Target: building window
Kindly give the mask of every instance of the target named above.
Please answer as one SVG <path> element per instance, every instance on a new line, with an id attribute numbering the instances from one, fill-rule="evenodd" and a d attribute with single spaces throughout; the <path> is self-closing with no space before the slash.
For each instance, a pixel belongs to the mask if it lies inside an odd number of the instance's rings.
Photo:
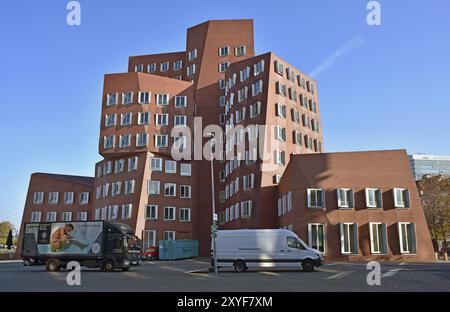
<path id="1" fill-rule="evenodd" d="M 165 231 L 164 234 L 164 240 L 175 240 L 175 231 Z"/>
<path id="2" fill-rule="evenodd" d="M 125 195 L 133 194 L 134 192 L 135 182 L 134 178 L 133 180 L 126 180 L 125 183 Z"/>
<path id="3" fill-rule="evenodd" d="M 381 189 L 373 188 L 367 188 L 365 189 L 366 207 L 371 208 L 382 208 L 382 196 Z"/>
<path id="4" fill-rule="evenodd" d="M 283 118 L 286 118 L 286 105 L 280 104 L 281 103 L 276 103 L 276 112 L 275 110 L 276 116 Z"/>
<path id="5" fill-rule="evenodd" d="M 147 125 L 149 124 L 150 114 L 149 112 L 138 112 L 138 124 L 141 125 Z"/>
<path id="6" fill-rule="evenodd" d="M 252 85 L 252 96 L 255 96 L 261 93 L 262 93 L 263 89 L 263 82 L 264 81 L 260 80 L 259 81 L 253 84 Z"/>
<path id="7" fill-rule="evenodd" d="M 138 161 L 138 157 L 136 155 L 135 157 L 129 158 L 128 161 L 128 172 L 132 172 L 137 170 Z"/>
<path id="8" fill-rule="evenodd" d="M 274 65 L 275 72 L 282 76 L 284 75 L 284 65 L 280 62 L 277 60 L 274 63 L 275 67 Z"/>
<path id="9" fill-rule="evenodd" d="M 117 220 L 117 219 L 119 216 L 119 205 L 111 205 L 107 207 L 106 218 L 108 220 Z"/>
<path id="10" fill-rule="evenodd" d="M 183 115 L 178 115 L 174 116 L 174 126 L 177 127 L 186 127 L 187 125 L 187 116 Z"/>
<path id="11" fill-rule="evenodd" d="M 64 204 L 69 205 L 69 204 L 73 204 L 73 200 L 74 194 L 73 192 L 65 192 L 64 195 Z"/>
<path id="12" fill-rule="evenodd" d="M 255 103 L 250 105 L 250 118 L 254 118 L 255 117 L 261 113 L 261 101 L 260 103 L 259 101 Z"/>
<path id="13" fill-rule="evenodd" d="M 195 74 L 196 70 L 196 66 L 197 65 L 193 64 L 189 66 L 188 66 L 186 70 L 187 74 L 187 76 L 191 76 Z"/>
<path id="14" fill-rule="evenodd" d="M 155 135 L 155 147 L 162 148 L 167 147 L 168 145 L 168 135 Z"/>
<path id="15" fill-rule="evenodd" d="M 106 114 L 105 117 L 105 127 L 109 127 L 117 125 L 116 124 L 116 114 Z"/>
<path id="16" fill-rule="evenodd" d="M 180 208 L 180 221 L 185 222 L 190 222 L 191 220 L 191 209 L 189 208 Z"/>
<path id="17" fill-rule="evenodd" d="M 374 254 L 387 254 L 387 237 L 386 226 L 384 223 L 376 222 L 370 222 L 369 225 L 370 239 L 371 253 Z"/>
<path id="18" fill-rule="evenodd" d="M 409 194 L 409 190 L 408 189 L 398 188 L 394 188 L 393 191 L 394 198 L 395 208 L 409 208 L 410 206 Z"/>
<path id="19" fill-rule="evenodd" d="M 197 49 L 194 49 L 188 52 L 188 57 L 189 61 L 191 61 L 197 58 Z"/>
<path id="20" fill-rule="evenodd" d="M 275 125 L 275 139 L 285 142 L 286 140 L 286 128 L 277 125 L 276 127 Z"/>
<path id="21" fill-rule="evenodd" d="M 246 175 L 243 176 L 243 190 L 246 191 L 250 189 L 254 188 L 254 183 L 255 175 L 253 172 L 252 174 Z"/>
<path id="22" fill-rule="evenodd" d="M 165 72 L 169 70 L 169 64 L 171 63 L 167 62 L 164 62 L 160 64 L 160 70 L 161 72 Z"/>
<path id="23" fill-rule="evenodd" d="M 417 253 L 416 238 L 416 234 L 415 223 L 411 222 L 399 222 L 398 225 L 399 238 L 400 246 L 400 252 L 403 254 L 413 254 Z"/>
<path id="24" fill-rule="evenodd" d="M 118 94 L 116 93 L 112 93 L 107 95 L 107 106 L 109 106 L 116 105 L 117 103 Z"/>
<path id="25" fill-rule="evenodd" d="M 175 197 L 176 195 L 176 184 L 174 183 L 165 183 L 164 188 L 164 196 L 169 197 Z"/>
<path id="26" fill-rule="evenodd" d="M 325 190 L 321 189 L 307 189 L 308 204 L 308 208 L 325 208 Z"/>
<path id="27" fill-rule="evenodd" d="M 241 202 L 241 217 L 244 218 L 250 218 L 252 215 L 252 201 L 248 200 L 250 201 L 247 201 Z"/>
<path id="28" fill-rule="evenodd" d="M 150 101 L 150 92 L 139 92 L 139 98 L 138 103 L 143 104 L 148 104 Z"/>
<path id="29" fill-rule="evenodd" d="M 123 172 L 124 168 L 124 163 L 125 163 L 124 159 L 119 159 L 121 160 L 116 160 L 115 163 L 115 172 L 116 174 L 119 173 Z"/>
<path id="30" fill-rule="evenodd" d="M 341 208 L 354 208 L 354 201 L 353 190 L 351 189 L 342 188 L 338 188 L 337 191 L 338 207 Z"/>
<path id="31" fill-rule="evenodd" d="M 299 146 L 303 145 L 302 144 L 302 136 L 301 132 L 297 131 L 298 130 L 294 130 L 293 133 L 293 143 Z"/>
<path id="32" fill-rule="evenodd" d="M 285 164 L 285 152 L 280 150 L 275 150 L 275 164 L 282 165 L 284 166 Z"/>
<path id="33" fill-rule="evenodd" d="M 242 82 L 246 80 L 250 77 L 250 67 L 248 66 L 244 68 L 245 69 L 240 70 L 240 82 Z"/>
<path id="34" fill-rule="evenodd" d="M 147 219 L 151 219 L 155 220 L 158 219 L 158 206 L 156 205 L 147 205 L 146 207 L 146 211 L 145 218 Z"/>
<path id="35" fill-rule="evenodd" d="M 39 211 L 32 211 L 31 216 L 31 220 L 29 221 L 34 222 L 40 222 L 41 220 L 41 212 Z"/>
<path id="36" fill-rule="evenodd" d="M 175 212 L 176 208 L 174 207 L 164 207 L 164 220 L 168 221 L 175 220 Z"/>
<path id="37" fill-rule="evenodd" d="M 187 107 L 187 96 L 176 96 L 175 99 L 175 107 L 178 108 L 183 108 Z"/>
<path id="38" fill-rule="evenodd" d="M 183 66 L 183 62 L 184 61 L 180 60 L 173 63 L 173 70 L 181 70 Z"/>
<path id="39" fill-rule="evenodd" d="M 151 160 L 151 170 L 154 171 L 162 171 L 162 165 L 163 161 L 162 158 L 156 158 L 152 157 Z"/>
<path id="40" fill-rule="evenodd" d="M 225 46 L 223 47 L 219 47 L 219 56 L 225 56 L 229 55 L 229 46 Z"/>
<path id="41" fill-rule="evenodd" d="M 151 195 L 159 195 L 160 193 L 160 181 L 148 181 L 148 194 Z"/>
<path id="42" fill-rule="evenodd" d="M 57 218 L 57 212 L 53 211 L 49 211 L 51 212 L 47 212 L 46 219 L 47 222 L 55 222 Z"/>
<path id="43" fill-rule="evenodd" d="M 235 56 L 239 57 L 241 56 L 245 56 L 246 54 L 246 47 L 245 45 L 241 45 L 236 47 L 235 48 Z"/>
<path id="44" fill-rule="evenodd" d="M 151 63 L 153 64 L 148 64 L 147 69 L 148 72 L 150 73 L 155 72 L 157 67 L 156 63 Z"/>
<path id="45" fill-rule="evenodd" d="M 219 63 L 219 72 L 225 72 L 225 71 L 229 66 L 230 63 L 229 62 L 225 62 L 223 63 Z"/>
<path id="46" fill-rule="evenodd" d="M 156 114 L 156 126 L 167 126 L 168 124 L 168 114 Z"/>
<path id="47" fill-rule="evenodd" d="M 109 136 L 104 136 L 104 147 L 105 149 L 109 149 L 114 147 L 115 135 L 111 135 Z"/>
<path id="48" fill-rule="evenodd" d="M 181 185 L 180 188 L 180 198 L 186 199 L 190 199 L 191 197 L 191 186 L 187 185 Z"/>
<path id="49" fill-rule="evenodd" d="M 180 175 L 183 176 L 191 176 L 191 164 L 183 164 L 183 162 L 180 166 Z"/>
<path id="50" fill-rule="evenodd" d="M 67 221 L 65 222 L 72 221 L 72 212 L 63 212 L 62 214 L 61 221 Z"/>
<path id="51" fill-rule="evenodd" d="M 121 181 L 116 181 L 118 182 L 113 182 L 112 185 L 112 190 L 111 195 L 114 197 L 120 195 L 121 191 L 121 187 L 122 183 Z"/>
<path id="52" fill-rule="evenodd" d="M 88 217 L 88 212 L 78 212 L 78 221 L 87 221 Z"/>
<path id="53" fill-rule="evenodd" d="M 121 126 L 131 125 L 132 121 L 132 112 L 128 112 L 126 113 L 122 113 L 121 116 Z"/>
<path id="54" fill-rule="evenodd" d="M 256 76 L 263 72 L 264 70 L 264 64 L 265 64 L 264 60 L 260 60 L 258 63 L 254 64 L 254 76 Z"/>
<path id="55" fill-rule="evenodd" d="M 132 204 L 123 204 L 122 207 L 122 220 L 126 220 L 131 218 L 132 210 Z"/>
<path id="56" fill-rule="evenodd" d="M 106 184 L 102 185 L 102 197 L 104 198 L 108 196 L 109 190 L 109 183 L 104 183 Z"/>
<path id="57" fill-rule="evenodd" d="M 143 251 L 147 251 L 150 247 L 155 247 L 156 245 L 156 231 L 154 230 L 143 230 L 143 241 L 142 239 L 143 247 Z"/>
<path id="58" fill-rule="evenodd" d="M 340 223 L 341 246 L 341 253 L 344 254 L 358 254 L 358 231 L 357 224 L 355 223 Z"/>
<path id="59" fill-rule="evenodd" d="M 126 148 L 130 147 L 131 135 L 132 134 L 128 134 L 124 135 L 120 135 L 119 140 L 119 148 Z"/>
<path id="60" fill-rule="evenodd" d="M 33 204 L 42 204 L 43 202 L 44 196 L 44 192 L 34 192 L 33 195 Z"/>
<path id="61" fill-rule="evenodd" d="M 107 175 L 112 173 L 112 161 L 108 161 L 103 163 L 103 175 Z"/>
<path id="62" fill-rule="evenodd" d="M 51 204 L 56 204 L 58 203 L 59 193 L 57 192 L 50 192 L 49 194 L 49 198 L 48 203 Z"/>
<path id="63" fill-rule="evenodd" d="M 286 97 L 287 93 L 286 85 L 279 82 L 276 82 L 276 93 L 285 97 Z"/>
<path id="64" fill-rule="evenodd" d="M 226 83 L 224 79 L 220 79 L 218 80 L 219 88 L 220 90 L 225 89 L 226 85 Z"/>
<path id="65" fill-rule="evenodd" d="M 308 225 L 308 232 L 309 246 L 324 253 L 325 253 L 325 225 L 323 224 L 315 223 L 311 223 L 309 224 Z"/>
<path id="66" fill-rule="evenodd" d="M 122 104 L 125 105 L 131 104 L 133 100 L 133 92 L 125 92 L 127 93 L 122 93 Z"/>
<path id="67" fill-rule="evenodd" d="M 167 106 L 169 103 L 169 94 L 157 94 L 157 105 L 160 106 Z"/>
<path id="68" fill-rule="evenodd" d="M 89 203 L 89 192 L 81 192 L 79 196 L 79 203 L 83 205 Z"/>
<path id="69" fill-rule="evenodd" d="M 273 178 L 273 183 L 275 184 L 279 184 L 281 180 L 281 177 L 283 176 L 279 175 L 274 175 Z"/>
<path id="70" fill-rule="evenodd" d="M 176 173 L 177 171 L 176 161 L 170 160 L 166 160 L 165 163 L 165 172 L 168 173 Z"/>
<path id="71" fill-rule="evenodd" d="M 148 134 L 146 133 L 139 133 L 141 134 L 136 134 L 136 146 L 139 147 L 144 147 L 148 145 Z"/>

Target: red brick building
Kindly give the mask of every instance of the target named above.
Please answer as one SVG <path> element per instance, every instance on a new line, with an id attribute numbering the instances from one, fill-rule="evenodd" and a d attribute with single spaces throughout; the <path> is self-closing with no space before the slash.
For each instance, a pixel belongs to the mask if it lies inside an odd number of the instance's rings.
<path id="1" fill-rule="evenodd" d="M 187 29 L 186 51 L 129 57 L 127 73 L 105 75 L 100 124 L 99 153 L 105 158 L 95 165 L 95 178 L 73 178 L 73 183 L 65 182 L 56 187 L 59 175 L 33 174 L 31 181 L 22 222 L 37 221 L 37 212 L 41 211 L 41 221 L 77 220 L 78 212 L 86 211 L 88 220 L 109 220 L 129 224 L 142 239 L 144 248 L 164 239 L 196 239 L 200 241 L 200 255 L 208 255 L 210 248 L 210 228 L 212 221 L 212 202 L 210 161 L 203 156 L 203 147 L 207 148 L 210 133 L 214 134 L 214 176 L 215 204 L 222 228 L 273 228 L 288 226 L 305 238 L 305 227 L 309 224 L 306 216 L 326 218 L 328 254 L 332 258 L 344 256 L 331 247 L 340 242 L 332 237 L 335 224 L 327 219 L 331 211 L 318 210 L 311 214 L 295 214 L 303 208 L 295 204 L 299 199 L 290 196 L 290 205 L 296 209 L 277 216 L 277 208 L 285 193 L 293 194 L 295 187 L 305 187 L 288 176 L 297 177 L 296 164 L 304 159 L 313 161 L 321 168 L 326 164 L 321 162 L 338 156 L 323 153 L 323 143 L 316 82 L 294 66 L 272 53 L 254 55 L 253 20 L 224 20 L 206 22 Z M 413 206 L 409 218 L 396 219 L 383 209 L 372 213 L 389 216 L 389 225 L 395 221 L 414 222 L 416 231 L 428 232 L 420 205 L 416 200 L 417 191 L 399 180 L 409 181 L 411 173 L 409 168 L 404 172 L 386 172 L 385 176 L 393 181 L 379 181 L 379 187 L 408 188 Z M 90 192 L 87 206 L 66 206 L 57 201 L 50 207 L 34 204 L 32 198 L 63 196 L 72 189 L 76 192 Z M 429 238 L 426 234 L 417 236 L 418 252 L 416 258 L 429 259 L 428 244 Z M 342 187 L 354 189 L 361 186 L 344 181 L 330 179 L 325 188 L 332 188 L 335 181 L 347 185 Z M 365 257 L 370 242 L 359 240 L 358 256 Z M 403 157 L 392 159 L 392 167 L 403 168 Z M 317 167 L 307 166 L 304 174 L 315 177 Z M 395 244 L 391 248 L 384 258 L 396 259 Z M 379 167 L 380 173 L 387 171 L 379 161 L 372 159 Z M 349 221 L 359 220 L 360 215 L 349 215 Z M 322 180 L 308 182 L 322 188 Z M 350 163 L 354 154 L 344 154 Z M 389 157 L 390 152 L 378 152 L 382 156 Z M 59 213 L 46 215 L 50 208 Z M 80 184 L 80 179 L 91 183 Z M 348 212 L 334 209 L 339 214 Z"/>

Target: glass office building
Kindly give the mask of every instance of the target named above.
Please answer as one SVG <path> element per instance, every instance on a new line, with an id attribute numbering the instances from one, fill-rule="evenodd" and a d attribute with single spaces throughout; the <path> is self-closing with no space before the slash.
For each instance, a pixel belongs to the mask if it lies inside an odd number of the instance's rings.
<path id="1" fill-rule="evenodd" d="M 442 156 L 428 155 L 414 154 L 409 156 L 410 163 L 416 180 L 420 180 L 425 175 L 440 175 L 438 174 L 450 176 L 450 156 Z"/>

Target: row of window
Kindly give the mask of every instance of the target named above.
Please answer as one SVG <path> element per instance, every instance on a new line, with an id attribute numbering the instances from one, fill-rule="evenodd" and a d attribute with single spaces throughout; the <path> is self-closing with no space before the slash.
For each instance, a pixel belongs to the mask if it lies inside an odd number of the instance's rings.
<path id="1" fill-rule="evenodd" d="M 165 113 L 155 114 L 154 122 L 155 126 L 161 127 L 169 125 L 169 114 Z M 137 116 L 136 125 L 150 125 L 150 112 L 138 112 Z M 133 112 L 120 113 L 120 126 L 127 126 L 132 125 L 133 121 Z M 187 127 L 187 115 L 173 115 L 173 123 L 174 127 Z M 117 125 L 117 117 L 115 113 L 111 114 L 105 114 L 105 127 L 112 127 Z"/>
<path id="2" fill-rule="evenodd" d="M 105 184 L 97 186 L 96 191 L 96 199 L 104 198 L 108 196 L 109 196 L 110 183 L 105 183 Z M 122 192 L 122 181 L 111 182 L 111 196 L 113 197 L 120 196 Z M 132 180 L 128 180 L 124 181 L 124 195 L 129 195 L 134 194 L 135 185 L 135 181 L 133 178 Z"/>
<path id="3" fill-rule="evenodd" d="M 367 224 L 368 228 L 371 254 L 376 255 L 386 255 L 388 252 L 388 244 L 386 223 L 380 222 L 370 222 Z M 359 242 L 358 239 L 358 224 L 350 222 L 343 222 L 339 224 L 339 230 L 341 246 L 341 255 L 357 255 Z M 397 229 L 401 254 L 416 254 L 417 250 L 415 222 L 397 222 Z M 325 253 L 327 252 L 327 236 L 326 225 L 321 223 L 308 223 L 308 245 L 313 248 Z M 292 230 L 292 225 L 283 228 Z"/>
<path id="4" fill-rule="evenodd" d="M 156 230 L 144 230 L 143 233 L 142 243 L 143 245 L 143 250 L 146 250 L 150 247 L 156 246 L 159 244 L 156 240 L 157 234 Z M 163 231 L 163 239 L 166 240 L 175 240 L 176 238 L 176 232 L 172 230 L 173 231 L 169 230 L 170 231 Z"/>
<path id="5" fill-rule="evenodd" d="M 73 192 L 64 192 L 63 195 L 63 202 L 65 205 L 69 205 L 74 204 L 75 193 Z M 33 204 L 43 204 L 44 202 L 44 192 L 34 192 L 33 195 Z M 58 204 L 59 202 L 59 192 L 48 192 L 48 203 L 51 204 Z M 80 192 L 78 195 L 78 203 L 83 205 L 89 203 L 89 192 Z"/>
<path id="6" fill-rule="evenodd" d="M 161 193 L 161 182 L 156 180 L 149 180 L 147 186 L 147 190 L 149 195 L 160 195 Z M 166 197 L 176 197 L 177 195 L 177 184 L 175 183 L 164 183 L 163 188 L 163 195 Z M 184 199 L 190 199 L 192 194 L 191 187 L 190 185 L 180 185 L 179 188 L 179 198 Z"/>
<path id="7" fill-rule="evenodd" d="M 159 148 L 165 148 L 169 147 L 169 135 L 164 134 L 162 135 L 154 135 L 154 147 Z M 187 136 L 180 135 L 173 137 L 173 147 L 178 150 L 183 151 L 187 148 Z M 140 133 L 136 135 L 136 147 L 144 147 L 148 146 L 149 134 L 147 133 Z M 109 135 L 103 137 L 103 145 L 104 149 L 113 149 L 116 145 L 116 135 Z M 127 148 L 131 146 L 131 134 L 126 134 L 118 136 L 119 145 L 118 143 L 119 148 Z"/>
<path id="8" fill-rule="evenodd" d="M 287 80 L 288 80 L 292 83 L 298 82 L 297 83 L 298 86 L 314 95 L 315 91 L 314 85 L 313 82 L 304 78 L 299 74 L 296 74 L 293 70 L 288 67 L 287 66 L 284 70 L 285 65 L 280 61 L 275 59 L 274 64 L 274 69 L 277 74 L 284 77 L 285 73 L 286 75 Z"/>
<path id="9" fill-rule="evenodd" d="M 167 61 L 159 64 L 159 71 L 163 73 L 164 72 L 166 72 L 170 70 L 170 63 L 171 62 Z M 172 62 L 172 68 L 174 71 L 181 70 L 183 67 L 183 61 L 181 60 L 177 60 L 179 61 Z M 155 63 L 148 64 L 147 67 L 147 71 L 148 73 L 152 73 L 156 72 L 158 68 L 157 63 L 153 62 Z M 137 64 L 139 65 L 135 65 L 135 72 L 144 72 L 144 64 Z"/>
<path id="10" fill-rule="evenodd" d="M 302 114 L 301 117 L 301 122 L 303 126 L 304 127 L 312 130 L 315 132 L 319 133 L 319 122 L 313 118 L 311 118 L 306 114 Z M 276 103 L 275 106 L 275 116 L 285 119 L 287 118 L 287 113 L 286 104 Z M 294 123 L 299 124 L 300 124 L 300 112 L 294 108 L 291 108 L 291 119 Z"/>
<path id="11" fill-rule="evenodd" d="M 239 45 L 234 47 L 234 55 L 238 57 L 247 55 L 246 54 L 246 46 L 244 45 Z M 230 55 L 231 51 L 230 46 L 223 46 L 218 48 L 218 55 L 222 57 Z"/>
<path id="12" fill-rule="evenodd" d="M 225 186 L 225 191 L 221 191 L 220 194 L 220 202 L 223 203 L 227 199 L 238 193 L 240 189 L 240 177 L 236 177 L 235 179 Z M 253 172 L 252 174 L 244 175 L 242 178 L 242 187 L 243 191 L 247 191 L 254 188 L 255 181 L 255 175 Z"/>
<path id="13" fill-rule="evenodd" d="M 48 222 L 56 222 L 57 220 L 57 212 L 55 211 L 50 211 L 46 213 L 46 217 L 45 221 Z M 31 214 L 31 222 L 41 222 L 42 211 L 32 211 Z M 62 212 L 60 221 L 73 221 L 72 218 L 73 213 L 71 212 Z M 88 212 L 78 212 L 77 215 L 77 221 L 87 221 L 88 219 Z"/>
<path id="14" fill-rule="evenodd" d="M 155 94 L 155 101 L 157 106 L 168 106 L 170 103 L 170 98 L 169 94 Z M 127 105 L 134 103 L 134 92 L 130 91 L 128 92 L 121 93 L 121 105 Z M 172 98 L 174 102 L 173 102 L 176 108 L 186 108 L 188 104 L 187 96 L 176 96 Z M 151 92 L 138 92 L 138 104 L 150 104 L 152 99 Z M 107 95 L 106 104 L 109 108 L 109 106 L 117 105 L 119 101 L 119 93 L 108 93 Z"/>
<path id="15" fill-rule="evenodd" d="M 284 84 L 280 82 L 276 82 L 275 84 L 276 90 L 276 94 L 278 94 L 284 97 L 288 97 L 288 98 L 296 103 L 299 101 L 301 107 L 311 111 L 312 112 L 317 113 L 317 103 L 312 99 L 308 99 L 306 95 L 302 94 L 297 95 L 297 91 L 293 88 L 289 88 Z"/>
<path id="16" fill-rule="evenodd" d="M 313 209 L 317 208 L 320 209 L 326 208 L 325 193 L 326 193 L 324 189 L 319 189 L 307 188 L 307 207 Z M 353 189 L 345 188 L 338 188 L 336 191 L 338 208 L 347 209 L 351 209 L 355 208 L 354 193 Z M 380 209 L 383 207 L 382 192 L 380 188 L 365 188 L 365 208 L 376 208 Z M 409 190 L 404 188 L 393 188 L 392 190 L 395 208 L 410 208 L 410 203 Z M 278 217 L 293 209 L 292 202 L 292 193 L 290 192 L 278 199 Z"/>
<path id="17" fill-rule="evenodd" d="M 181 176 L 191 176 L 192 166 L 188 163 L 180 163 L 174 160 L 163 160 L 163 158 L 155 157 L 150 157 L 150 169 L 153 171 L 163 171 L 163 162 L 164 164 L 164 169 L 165 173 L 176 174 L 178 170 L 179 170 Z M 97 177 L 101 177 L 103 175 L 107 175 L 112 174 L 113 170 L 113 161 L 107 161 L 102 164 L 97 166 Z M 114 173 L 116 174 L 120 173 L 124 171 L 125 159 L 114 160 Z M 136 156 L 128 159 L 128 172 L 132 172 L 137 170 L 138 161 L 138 157 Z M 179 163 L 179 169 L 178 168 Z"/>
<path id="18" fill-rule="evenodd" d="M 235 93 L 231 92 L 233 93 L 230 93 L 228 99 L 224 96 L 219 97 L 219 106 L 224 106 L 225 108 L 225 114 L 228 114 L 231 110 L 231 109 L 234 105 Z M 251 85 L 251 96 L 253 97 L 257 96 L 263 92 L 263 87 L 264 85 L 263 80 L 259 80 L 257 81 Z M 245 86 L 238 90 L 237 91 L 236 95 L 237 99 L 237 103 L 241 103 L 245 100 L 249 99 L 249 87 Z"/>
<path id="19" fill-rule="evenodd" d="M 252 202 L 253 201 L 249 200 L 247 201 L 243 201 L 239 203 L 237 203 L 227 208 L 219 214 L 219 222 L 220 224 L 224 224 L 231 221 L 236 220 L 240 218 L 251 218 L 252 216 Z"/>
<path id="20" fill-rule="evenodd" d="M 132 214 L 132 204 L 123 204 L 123 205 L 111 205 L 95 209 L 95 220 L 119 220 L 119 210 L 120 206 L 121 206 L 121 219 L 126 220 L 130 219 Z M 150 220 L 158 220 L 158 205 L 147 205 L 145 211 L 145 219 Z M 164 215 L 163 217 L 164 221 L 175 221 L 177 217 L 176 207 L 163 207 Z M 178 208 L 179 216 L 179 221 L 184 222 L 191 222 L 191 208 Z"/>

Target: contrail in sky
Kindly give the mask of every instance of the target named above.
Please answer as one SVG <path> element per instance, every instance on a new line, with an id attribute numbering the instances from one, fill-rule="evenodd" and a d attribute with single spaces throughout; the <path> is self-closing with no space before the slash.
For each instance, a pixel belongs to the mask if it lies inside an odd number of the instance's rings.
<path id="1" fill-rule="evenodd" d="M 336 50 L 330 55 L 317 67 L 310 73 L 311 78 L 312 77 L 316 76 L 329 68 L 339 59 L 355 50 L 364 44 L 365 41 L 363 37 L 359 36 L 358 37 L 354 37 L 348 41 L 342 46 Z"/>

